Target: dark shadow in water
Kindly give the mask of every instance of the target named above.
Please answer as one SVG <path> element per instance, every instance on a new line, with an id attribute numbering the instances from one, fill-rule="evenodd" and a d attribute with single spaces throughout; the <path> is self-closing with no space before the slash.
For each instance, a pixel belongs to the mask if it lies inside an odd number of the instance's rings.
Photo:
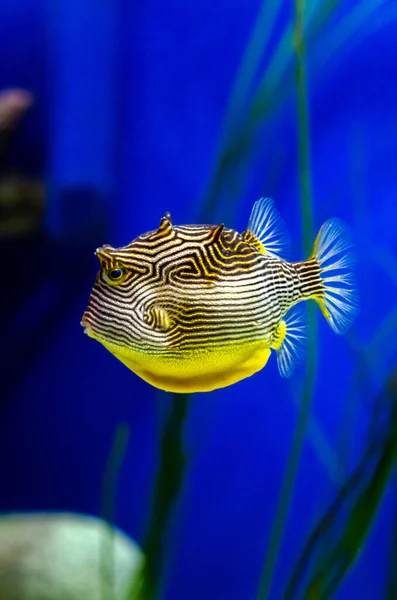
<path id="1" fill-rule="evenodd" d="M 49 237 L 42 228 L 23 236 L 0 239 L 0 253 L 7 266 L 7 279 L 2 289 L 0 310 L 1 316 L 1 336 L 0 359 L 2 366 L 0 408 L 4 407 L 10 397 L 38 357 L 43 353 L 57 334 L 59 324 L 65 319 L 76 299 L 86 290 L 88 298 L 97 264 L 93 254 L 96 247 L 103 244 L 107 230 L 106 220 L 99 208 L 105 205 L 103 195 L 90 188 L 66 190 L 59 198 L 60 215 L 62 222 L 62 238 L 56 239 Z"/>

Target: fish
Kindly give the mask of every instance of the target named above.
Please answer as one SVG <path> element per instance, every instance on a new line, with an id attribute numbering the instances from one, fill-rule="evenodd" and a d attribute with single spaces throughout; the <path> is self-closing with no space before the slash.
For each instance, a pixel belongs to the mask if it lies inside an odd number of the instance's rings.
<path id="1" fill-rule="evenodd" d="M 157 229 L 140 235 L 126 246 L 117 248 L 106 244 L 95 251 L 100 267 L 81 323 L 86 334 L 100 343 L 140 378 L 159 389 L 179 393 L 207 392 L 232 385 L 263 370 L 273 350 L 276 354 L 281 377 L 290 377 L 304 354 L 306 328 L 297 304 L 307 300 L 314 300 L 335 334 L 344 334 L 354 321 L 358 310 L 358 295 L 355 282 L 355 254 L 349 229 L 340 218 L 331 218 L 322 225 L 315 239 L 310 257 L 302 262 L 289 262 L 286 257 L 289 239 L 286 226 L 272 198 L 262 197 L 254 203 L 246 229 L 241 233 L 224 225 L 174 225 L 170 213 L 165 213 Z"/>

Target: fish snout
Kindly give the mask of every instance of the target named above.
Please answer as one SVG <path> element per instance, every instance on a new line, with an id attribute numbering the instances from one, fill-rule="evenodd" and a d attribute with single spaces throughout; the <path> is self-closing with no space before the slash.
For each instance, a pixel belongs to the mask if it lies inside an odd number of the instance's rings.
<path id="1" fill-rule="evenodd" d="M 86 310 L 83 315 L 81 320 L 80 323 L 81 326 L 84 327 L 84 333 L 88 334 L 89 335 L 92 330 L 91 322 L 90 321 L 90 317 L 89 312 L 88 314 Z"/>

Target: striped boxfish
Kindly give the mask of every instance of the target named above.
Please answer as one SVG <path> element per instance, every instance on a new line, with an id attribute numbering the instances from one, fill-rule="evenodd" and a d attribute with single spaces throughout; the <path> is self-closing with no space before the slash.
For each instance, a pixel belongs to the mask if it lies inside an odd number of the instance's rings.
<path id="1" fill-rule="evenodd" d="M 266 364 L 273 349 L 276 353 L 280 374 L 285 377 L 291 376 L 304 348 L 304 323 L 294 306 L 305 300 L 314 299 L 332 329 L 342 335 L 354 320 L 358 305 L 353 273 L 354 256 L 348 230 L 340 219 L 330 219 L 324 223 L 317 234 L 310 258 L 301 262 L 289 262 L 284 258 L 288 243 L 288 236 L 282 219 L 271 198 L 262 198 L 255 203 L 246 230 L 241 234 L 222 225 L 174 225 L 168 212 L 161 220 L 158 229 L 139 236 L 126 246 L 117 248 L 106 245 L 96 250 L 100 268 L 81 324 L 89 336 L 97 340 L 136 374 L 155 387 L 168 391 L 185 392 L 209 391 L 233 384 L 260 371 Z"/>

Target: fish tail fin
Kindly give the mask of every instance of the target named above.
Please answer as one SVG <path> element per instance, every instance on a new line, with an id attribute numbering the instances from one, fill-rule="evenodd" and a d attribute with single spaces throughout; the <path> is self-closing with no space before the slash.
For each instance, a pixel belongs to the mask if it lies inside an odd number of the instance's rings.
<path id="1" fill-rule="evenodd" d="M 340 219 L 334 218 L 325 222 L 320 229 L 315 240 L 312 253 L 308 260 L 302 263 L 300 278 L 302 282 L 302 294 L 305 299 L 311 298 L 316 301 L 322 313 L 335 333 L 342 334 L 346 332 L 354 320 L 358 311 L 358 294 L 356 288 L 354 273 L 355 256 L 349 230 L 345 224 Z"/>

